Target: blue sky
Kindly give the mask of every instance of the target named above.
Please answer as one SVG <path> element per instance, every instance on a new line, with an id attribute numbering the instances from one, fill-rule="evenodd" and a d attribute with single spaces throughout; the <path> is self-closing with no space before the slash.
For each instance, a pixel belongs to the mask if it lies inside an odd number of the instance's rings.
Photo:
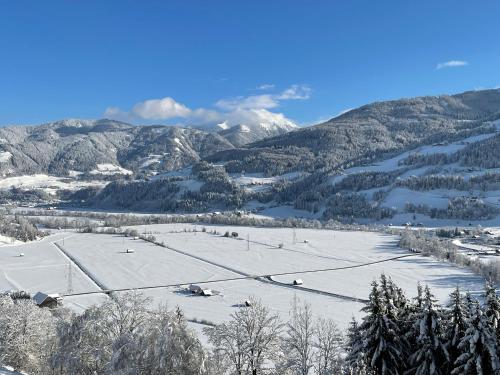
<path id="1" fill-rule="evenodd" d="M 350 1 L 302 0 L 206 1 L 139 1 L 117 0 L 56 1 L 0 1 L 0 124 L 34 124 L 66 118 L 91 118 L 112 117 L 137 123 L 202 124 L 227 120 L 232 123 L 264 119 L 309 124 L 333 117 L 341 111 L 374 101 L 496 87 L 500 85 L 500 1 Z"/>

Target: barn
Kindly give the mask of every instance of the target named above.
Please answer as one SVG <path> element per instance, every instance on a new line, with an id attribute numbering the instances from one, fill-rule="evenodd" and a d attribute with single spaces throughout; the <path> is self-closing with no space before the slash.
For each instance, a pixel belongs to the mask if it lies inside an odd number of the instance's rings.
<path id="1" fill-rule="evenodd" d="M 43 307 L 54 308 L 61 304 L 62 302 L 62 298 L 59 294 L 53 293 L 55 294 L 47 294 L 42 292 L 38 292 L 33 296 L 33 300 L 36 304 L 37 306 L 42 308 Z"/>

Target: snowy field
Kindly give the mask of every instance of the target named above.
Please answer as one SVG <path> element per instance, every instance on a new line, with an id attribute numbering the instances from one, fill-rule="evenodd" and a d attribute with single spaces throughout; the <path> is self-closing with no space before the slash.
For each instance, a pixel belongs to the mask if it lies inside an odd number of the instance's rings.
<path id="1" fill-rule="evenodd" d="M 293 298 L 309 302 L 315 314 L 333 318 L 344 329 L 352 316 L 360 317 L 361 300 L 367 299 L 371 282 L 383 272 L 390 276 L 412 297 L 415 293 L 417 282 L 428 284 L 441 302 L 446 302 L 448 293 L 458 284 L 474 293 L 480 293 L 484 281 L 468 271 L 418 255 L 394 260 L 385 260 L 410 254 L 396 247 L 396 237 L 375 233 L 300 229 L 206 226 L 207 232 L 202 232 L 202 227 L 189 224 L 168 224 L 134 227 L 141 232 L 151 233 L 168 248 L 118 235 L 67 233 L 57 233 L 39 242 L 20 245 L 8 245 L 0 248 L 0 290 L 26 290 L 33 293 L 38 291 L 76 294 L 88 292 L 96 293 L 64 297 L 64 303 L 77 312 L 108 297 L 98 290 L 147 288 L 142 291 L 152 298 L 154 304 L 166 304 L 170 307 L 182 306 L 188 318 L 218 322 L 227 320 L 237 307 L 251 296 L 259 298 L 274 311 L 279 312 L 286 320 Z M 184 293 L 183 288 L 192 283 L 206 283 L 204 287 L 214 290 L 217 294 L 208 298 Z M 229 238 L 222 236 L 226 231 L 238 233 L 238 238 Z M 303 279 L 303 286 L 292 286 L 293 279 Z M 253 277 L 287 273 L 270 279 Z M 127 253 L 126 249 L 133 249 L 134 253 Z M 211 234 L 215 230 L 220 234 Z"/>
<path id="2" fill-rule="evenodd" d="M 103 186 L 107 183 L 103 181 L 85 181 L 75 180 L 71 178 L 66 178 L 46 175 L 44 174 L 36 174 L 32 175 L 28 175 L 0 178 L 0 189 L 18 188 L 25 190 L 32 190 L 32 189 L 45 191 L 46 193 L 54 195 L 58 190 L 63 189 L 72 190 L 72 191 L 88 187 L 98 187 Z"/>
<path id="3" fill-rule="evenodd" d="M 37 242 L 19 245 L 7 245 L 0 247 L 0 291 L 23 290 L 33 293 L 41 291 L 48 293 L 67 293 L 71 261 L 53 244 L 69 234 L 60 233 L 49 237 Z M 98 287 L 76 267 L 71 266 L 71 291 L 76 292 L 99 291 Z M 92 298 L 85 296 L 78 299 L 68 297 L 67 306 L 79 311 L 91 305 L 104 297 L 99 295 Z"/>

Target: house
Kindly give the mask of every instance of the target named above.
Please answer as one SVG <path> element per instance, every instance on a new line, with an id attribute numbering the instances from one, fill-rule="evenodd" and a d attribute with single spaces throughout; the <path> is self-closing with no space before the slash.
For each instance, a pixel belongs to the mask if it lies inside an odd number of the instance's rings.
<path id="1" fill-rule="evenodd" d="M 205 289 L 201 287 L 198 285 L 191 284 L 188 289 L 192 294 L 197 294 L 203 296 L 211 296 L 215 293 L 210 289 Z"/>
<path id="2" fill-rule="evenodd" d="M 54 308 L 61 304 L 62 302 L 62 297 L 58 294 L 57 293 L 51 294 L 47 294 L 42 292 L 38 292 L 33 296 L 33 300 L 36 304 L 37 306 L 42 308 L 43 307 Z"/>
<path id="3" fill-rule="evenodd" d="M 293 285 L 301 285 L 303 284 L 303 280 L 301 279 L 296 279 L 293 281 Z"/>
<path id="4" fill-rule="evenodd" d="M 196 294 L 200 294 L 202 292 L 202 288 L 201 287 L 197 285 L 192 284 L 188 286 L 190 287 L 188 288 L 191 293 Z"/>

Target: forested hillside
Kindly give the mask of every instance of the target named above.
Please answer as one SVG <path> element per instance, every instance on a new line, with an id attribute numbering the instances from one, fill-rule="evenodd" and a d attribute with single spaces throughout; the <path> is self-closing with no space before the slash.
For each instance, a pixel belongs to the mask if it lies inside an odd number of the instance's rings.
<path id="1" fill-rule="evenodd" d="M 108 120 L 90 121 L 68 120 L 35 127 L 0 128 L 0 170 L 4 175 L 44 173 L 69 178 L 56 183 L 63 184 L 74 179 L 80 182 L 57 194 L 57 198 L 92 207 L 165 212 L 194 212 L 242 209 L 263 212 L 282 207 L 298 210 L 288 213 L 326 220 L 332 219 L 351 222 L 368 221 L 393 222 L 497 220 L 500 211 L 500 89 L 469 92 L 451 96 L 423 97 L 374 103 L 353 110 L 322 124 L 296 130 L 262 125 L 253 130 L 243 125 L 210 132 L 196 129 L 162 126 L 135 126 Z M 1 196 L 9 202 L 19 195 L 20 190 L 3 190 Z M 44 195 L 27 186 L 23 190 L 40 201 Z M 245 144 L 275 131 L 280 135 Z M 42 193 L 54 196 L 49 184 Z M 99 184 L 89 183 L 98 180 Z"/>

